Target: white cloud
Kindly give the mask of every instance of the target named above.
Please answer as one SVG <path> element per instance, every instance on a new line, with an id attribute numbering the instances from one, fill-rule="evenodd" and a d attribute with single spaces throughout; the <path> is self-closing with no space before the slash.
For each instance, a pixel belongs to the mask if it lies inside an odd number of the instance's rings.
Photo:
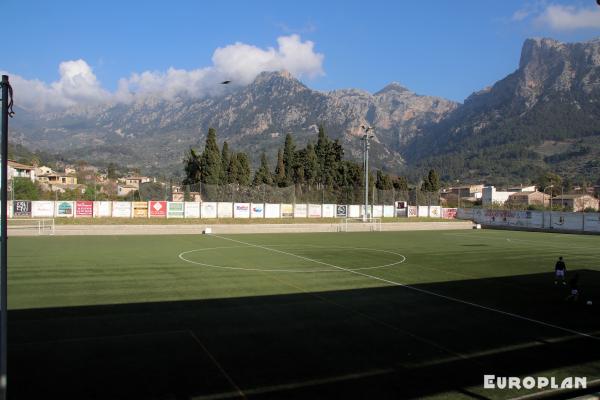
<path id="1" fill-rule="evenodd" d="M 295 76 L 300 77 L 304 76 L 313 77 L 323 75 L 322 63 L 324 56 L 314 52 L 314 43 L 310 41 L 302 42 L 298 35 L 281 36 L 277 40 L 279 46 L 278 49 L 270 48 L 264 50 L 254 46 L 238 43 L 217 49 L 213 55 L 214 68 L 225 76 L 230 76 L 240 80 L 242 84 L 250 83 L 260 72 L 285 69 Z"/>
<path id="2" fill-rule="evenodd" d="M 523 9 L 521 9 L 514 12 L 511 18 L 512 21 L 521 21 L 525 19 L 532 14 L 531 13 L 529 10 Z"/>
<path id="3" fill-rule="evenodd" d="M 596 6 L 592 8 L 577 8 L 573 6 L 567 6 L 552 4 L 545 8 L 543 12 L 535 18 L 535 23 L 542 25 L 547 26 L 554 30 L 561 30 L 596 29 L 600 29 L 600 7 Z"/>
<path id="4" fill-rule="evenodd" d="M 60 80 L 48 84 L 36 79 L 29 80 L 16 75 L 11 76 L 15 93 L 15 103 L 25 107 L 37 110 L 62 109 L 79 104 L 86 105 L 108 102 L 129 102 L 135 99 L 151 95 L 167 99 L 172 99 L 178 96 L 202 97 L 215 94 L 226 89 L 219 82 L 223 80 L 232 80 L 234 85 L 247 85 L 261 72 L 285 69 L 295 76 L 313 78 L 324 74 L 322 65 L 324 56 L 314 51 L 314 43 L 310 41 L 302 41 L 299 35 L 290 35 L 277 38 L 278 47 L 261 48 L 243 43 L 237 43 L 216 49 L 213 54 L 211 66 L 190 70 L 177 69 L 172 67 L 165 71 L 148 71 L 132 74 L 128 77 L 119 79 L 117 91 L 111 93 L 102 88 L 92 69 L 84 60 L 66 61 L 61 63 L 59 67 Z"/>
<path id="5" fill-rule="evenodd" d="M 546 7 L 548 3 L 547 0 L 534 0 L 525 2 L 521 8 L 514 12 L 511 18 L 511 21 L 516 22 L 520 22 L 525 20 L 532 16 L 536 15 L 543 11 Z"/>
<path id="6" fill-rule="evenodd" d="M 45 83 L 37 79 L 29 80 L 16 75 L 10 77 L 15 93 L 15 103 L 36 110 L 49 110 L 65 108 L 79 104 L 87 104 L 108 101 L 111 97 L 110 93 L 102 88 L 91 68 L 84 60 L 63 61 L 59 66 L 60 79 L 50 84 Z"/>

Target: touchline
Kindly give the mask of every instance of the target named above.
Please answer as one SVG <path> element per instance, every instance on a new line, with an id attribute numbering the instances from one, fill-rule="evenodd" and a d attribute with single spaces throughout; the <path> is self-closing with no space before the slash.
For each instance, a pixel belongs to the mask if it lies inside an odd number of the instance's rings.
<path id="1" fill-rule="evenodd" d="M 503 377 L 492 375 L 484 375 L 484 389 L 542 389 L 546 388 L 557 389 L 583 389 L 587 388 L 587 377 L 568 377 L 558 381 L 555 377 Z"/>

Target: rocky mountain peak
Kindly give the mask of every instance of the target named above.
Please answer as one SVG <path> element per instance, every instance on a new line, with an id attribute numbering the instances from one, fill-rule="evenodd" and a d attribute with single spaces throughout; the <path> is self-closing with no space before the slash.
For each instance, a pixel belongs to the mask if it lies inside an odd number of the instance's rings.
<path id="1" fill-rule="evenodd" d="M 278 71 L 263 71 L 257 76 L 253 82 L 253 84 L 266 84 L 276 82 L 282 83 L 280 82 L 296 83 L 301 84 L 289 71 L 285 70 L 280 70 Z"/>
<path id="2" fill-rule="evenodd" d="M 376 91 L 375 96 L 384 94 L 392 92 L 398 93 L 411 92 L 410 90 L 398 82 L 391 82 L 391 83 L 387 85 L 383 88 L 377 92 Z"/>
<path id="3" fill-rule="evenodd" d="M 539 64 L 552 58 L 559 56 L 565 50 L 565 44 L 553 39 L 547 38 L 532 38 L 525 40 L 522 48 L 519 66 L 520 69 L 526 68 L 529 64 Z"/>

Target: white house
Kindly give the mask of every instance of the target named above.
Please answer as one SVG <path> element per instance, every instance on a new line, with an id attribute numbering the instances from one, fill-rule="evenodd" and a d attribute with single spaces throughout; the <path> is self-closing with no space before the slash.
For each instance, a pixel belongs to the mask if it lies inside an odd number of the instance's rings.
<path id="1" fill-rule="evenodd" d="M 518 192 L 516 191 L 497 191 L 494 186 L 487 186 L 483 188 L 482 197 L 482 205 L 486 206 L 492 205 L 498 203 L 504 204 L 509 198 L 513 194 Z"/>
<path id="2" fill-rule="evenodd" d="M 45 166 L 39 166 L 41 167 L 36 167 L 35 170 L 37 176 L 42 175 L 47 175 L 55 173 L 56 172 L 52 170 L 52 168 Z"/>
<path id="3" fill-rule="evenodd" d="M 29 178 L 32 182 L 36 182 L 36 174 L 35 167 L 33 166 L 22 164 L 8 159 L 8 173 L 7 177 L 9 180 L 15 177 L 20 177 Z"/>
<path id="4" fill-rule="evenodd" d="M 120 196 L 126 196 L 132 192 L 133 192 L 139 189 L 139 186 L 129 185 L 125 185 L 119 184 L 117 187 L 117 195 Z"/>

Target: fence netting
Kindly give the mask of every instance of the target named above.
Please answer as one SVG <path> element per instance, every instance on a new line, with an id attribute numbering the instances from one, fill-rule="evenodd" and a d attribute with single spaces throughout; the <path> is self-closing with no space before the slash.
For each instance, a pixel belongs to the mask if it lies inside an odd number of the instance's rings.
<path id="1" fill-rule="evenodd" d="M 242 186 L 237 184 L 213 185 L 199 183 L 191 185 L 174 186 L 172 192 L 167 194 L 165 200 L 177 199 L 187 201 L 228 202 L 279 203 L 346 204 L 363 204 L 365 200 L 364 188 L 351 186 L 335 188 L 331 188 L 303 185 L 297 185 L 285 187 L 276 187 L 268 185 Z M 411 205 L 439 205 L 439 192 L 424 192 L 417 190 L 383 190 L 374 188 L 368 192 L 368 200 L 369 204 L 393 204 L 397 201 L 404 201 Z M 140 196 L 144 199 L 144 193 L 140 192 Z"/>

